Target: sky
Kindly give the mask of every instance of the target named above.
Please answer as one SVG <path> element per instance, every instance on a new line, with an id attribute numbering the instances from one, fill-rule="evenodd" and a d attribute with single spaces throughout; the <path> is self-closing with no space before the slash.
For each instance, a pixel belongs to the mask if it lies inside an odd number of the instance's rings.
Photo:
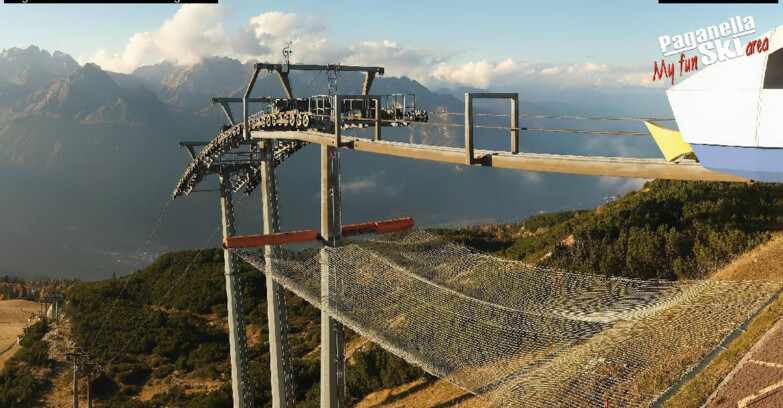
<path id="1" fill-rule="evenodd" d="M 224 0 L 218 5 L 44 5 L 0 4 L 0 48 L 38 46 L 71 54 L 81 63 L 94 62 L 111 71 L 132 72 L 137 66 L 168 60 L 186 66 L 210 55 L 229 56 L 243 60 L 256 59 L 279 61 L 284 43 L 294 41 L 292 62 L 335 62 L 385 65 L 390 75 L 411 77 L 431 87 L 463 85 L 491 88 L 545 81 L 564 87 L 577 86 L 615 87 L 632 86 L 662 86 L 661 82 L 652 83 L 652 63 L 661 58 L 657 38 L 662 35 L 673 35 L 724 22 L 735 15 L 753 16 L 760 33 L 783 23 L 783 5 L 770 4 L 756 5 L 659 5 L 656 0 L 566 0 L 485 2 L 469 1 L 401 1 L 391 2 L 344 1 L 292 1 L 284 2 Z"/>

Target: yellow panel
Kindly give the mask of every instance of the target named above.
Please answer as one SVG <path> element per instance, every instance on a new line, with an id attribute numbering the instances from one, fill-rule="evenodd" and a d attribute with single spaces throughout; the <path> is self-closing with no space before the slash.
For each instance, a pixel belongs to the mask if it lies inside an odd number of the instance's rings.
<path id="1" fill-rule="evenodd" d="M 663 154 L 666 160 L 671 162 L 685 154 L 694 152 L 688 143 L 684 142 L 681 134 L 679 131 L 661 126 L 656 123 L 649 121 L 645 121 L 646 126 L 652 135 L 656 143 Z"/>

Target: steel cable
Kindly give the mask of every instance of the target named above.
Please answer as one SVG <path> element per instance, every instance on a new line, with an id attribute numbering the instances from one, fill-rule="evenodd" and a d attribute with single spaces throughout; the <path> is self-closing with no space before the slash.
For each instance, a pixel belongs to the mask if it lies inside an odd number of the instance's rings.
<path id="1" fill-rule="evenodd" d="M 98 331 L 93 338 L 87 352 L 88 355 L 93 349 L 99 337 L 106 326 L 120 299 L 127 289 L 128 284 L 135 270 L 140 266 L 143 259 L 142 254 L 147 250 L 152 239 L 156 234 L 159 227 L 169 207 L 173 200 L 173 198 L 169 198 L 164 206 L 144 244 L 137 253 L 137 261 L 126 277 L 121 289 L 114 301 L 109 311 L 104 318 Z"/>
<path id="2" fill-rule="evenodd" d="M 554 119 L 577 120 L 615 121 L 674 121 L 674 118 L 635 117 L 610 117 L 567 115 L 545 115 L 521 114 L 517 117 L 525 119 Z M 427 114 L 450 116 L 465 116 L 464 112 L 450 112 L 432 111 Z M 482 113 L 474 113 L 473 116 L 500 117 L 510 117 L 510 114 Z"/>

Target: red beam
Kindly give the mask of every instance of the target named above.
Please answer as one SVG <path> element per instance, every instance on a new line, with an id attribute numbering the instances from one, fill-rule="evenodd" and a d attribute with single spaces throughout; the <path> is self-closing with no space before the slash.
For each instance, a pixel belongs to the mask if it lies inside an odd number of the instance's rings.
<path id="1" fill-rule="evenodd" d="M 315 230 L 305 230 L 301 231 L 285 232 L 261 235 L 237 236 L 224 238 L 223 243 L 223 248 L 237 248 L 256 247 L 270 245 L 278 245 L 290 243 L 314 241 L 318 239 L 318 232 Z"/>
<path id="2" fill-rule="evenodd" d="M 224 238 L 223 243 L 223 248 L 238 248 L 257 247 L 271 245 L 278 245 L 292 243 L 314 241 L 319 239 L 319 233 L 315 230 L 301 230 L 303 231 L 284 232 L 260 235 L 238 236 Z M 409 217 L 397 219 L 348 225 L 343 226 L 341 229 L 343 236 L 353 236 L 367 234 L 380 234 L 401 231 L 413 228 L 414 224 L 414 220 Z"/>
<path id="3" fill-rule="evenodd" d="M 414 220 L 410 217 L 397 219 L 348 225 L 342 227 L 341 232 L 344 237 L 366 234 L 378 234 L 395 232 L 413 228 L 414 224 Z"/>

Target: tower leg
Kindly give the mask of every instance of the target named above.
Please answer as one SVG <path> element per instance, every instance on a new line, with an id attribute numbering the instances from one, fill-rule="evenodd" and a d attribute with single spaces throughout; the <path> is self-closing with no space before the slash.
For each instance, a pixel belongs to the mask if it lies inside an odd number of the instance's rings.
<path id="1" fill-rule="evenodd" d="M 73 378 L 73 408 L 78 408 L 79 406 L 78 393 L 78 367 L 75 363 L 74 365 Z"/>
<path id="2" fill-rule="evenodd" d="M 321 287 L 321 337 L 320 404 L 321 408 L 345 408 L 345 386 L 344 329 L 342 325 L 331 317 L 329 311 L 329 304 L 330 292 L 336 290 L 333 271 L 334 266 L 330 262 L 328 249 L 324 248 L 322 252 Z M 340 217 L 339 154 L 338 148 L 330 146 L 322 145 L 321 162 L 321 234 L 326 241 L 327 247 L 338 247 L 341 241 L 340 228 L 341 221 Z"/>
<path id="3" fill-rule="evenodd" d="M 252 407 L 251 395 L 249 391 L 246 329 L 244 319 L 244 312 L 242 300 L 242 289 L 237 258 L 230 249 L 224 249 L 224 256 L 228 317 L 232 382 L 232 392 L 234 408 Z M 220 174 L 220 186 L 223 238 L 235 235 L 234 214 L 232 195 L 227 174 Z"/>
<path id="4" fill-rule="evenodd" d="M 288 332 L 288 322 L 284 287 L 273 280 L 271 273 L 274 267 L 275 255 L 279 248 L 275 246 L 266 246 L 264 250 L 269 334 L 272 408 L 285 408 L 294 403 L 294 394 Z M 261 146 L 263 157 L 261 165 L 261 189 L 264 221 L 263 230 L 264 234 L 276 233 L 280 231 L 279 221 L 278 202 L 272 141 L 265 141 Z"/>
<path id="5" fill-rule="evenodd" d="M 92 408 L 91 393 L 91 384 L 90 386 L 91 378 L 91 373 L 89 370 L 87 373 L 87 384 L 86 388 L 87 398 L 87 408 Z"/>

